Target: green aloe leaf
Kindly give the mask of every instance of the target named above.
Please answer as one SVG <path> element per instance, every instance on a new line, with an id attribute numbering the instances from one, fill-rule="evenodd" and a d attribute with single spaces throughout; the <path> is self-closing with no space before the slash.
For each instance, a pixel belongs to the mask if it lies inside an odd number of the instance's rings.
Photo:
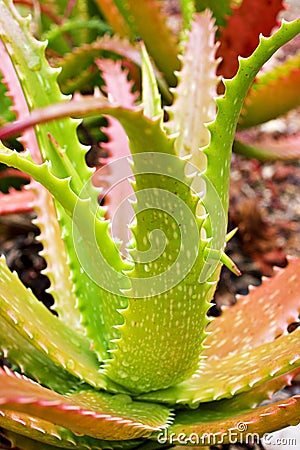
<path id="1" fill-rule="evenodd" d="M 29 30 L 30 23 L 29 19 L 25 19 L 20 16 L 10 0 L 4 0 L 0 5 L 1 22 L 0 35 L 17 73 L 29 110 L 48 105 L 54 102 L 64 101 L 67 99 L 61 94 L 56 80 L 58 72 L 50 67 L 44 56 L 45 44 L 37 41 L 33 38 Z M 76 133 L 77 123 L 67 118 L 63 123 L 54 122 L 45 128 L 41 126 L 36 132 L 37 141 L 42 152 L 42 159 L 51 159 L 53 170 L 58 176 L 69 176 L 71 170 L 73 177 L 73 183 L 81 190 L 83 184 L 89 180 L 91 172 L 87 167 L 84 159 L 86 150 L 79 143 Z M 65 158 L 61 158 L 60 150 L 64 150 Z M 58 147 L 52 144 L 57 141 Z M 53 138 L 49 143 L 49 135 Z M 10 38 L 13 34 L 14 39 Z"/>
<path id="2" fill-rule="evenodd" d="M 197 370 L 204 337 L 203 331 L 208 321 L 206 314 L 215 284 L 213 279 L 198 288 L 198 280 L 202 269 L 205 264 L 203 254 L 206 243 L 200 237 L 204 218 L 195 216 L 200 197 L 197 191 L 191 192 L 192 177 L 188 178 L 185 172 L 188 163 L 175 157 L 176 138 L 168 139 L 161 129 L 161 110 L 154 78 L 144 54 L 146 72 L 142 74 L 145 81 L 143 96 L 144 114 L 153 118 L 153 132 L 143 127 L 144 143 L 140 140 L 126 127 L 133 156 L 134 189 L 136 194 L 136 201 L 133 205 L 136 215 L 136 224 L 131 227 L 135 240 L 135 244 L 130 252 L 135 262 L 134 270 L 128 273 L 132 283 L 132 289 L 127 291 L 128 307 L 122 314 L 124 318 L 124 325 L 119 326 L 121 337 L 117 342 L 118 348 L 112 352 L 112 359 L 105 364 L 105 372 L 111 378 L 137 391 L 147 391 L 157 389 L 159 385 L 171 385 Z M 195 103 L 195 93 L 202 83 L 207 84 L 199 70 L 199 77 L 189 98 L 185 99 L 186 86 L 190 84 L 190 59 L 195 59 L 197 68 L 201 67 L 200 58 L 205 53 L 205 65 L 210 56 L 213 61 L 213 42 L 207 53 L 201 52 L 195 42 L 203 25 L 212 32 L 208 37 L 214 39 L 210 17 L 207 15 L 194 24 L 190 39 L 189 48 L 182 60 L 184 66 L 188 61 L 182 80 L 183 87 L 178 90 L 178 103 L 172 111 L 174 115 L 175 129 L 170 132 L 175 134 L 183 128 L 183 112 Z M 201 109 L 201 101 L 197 97 L 195 124 L 203 121 L 202 113 L 207 104 Z M 185 121 L 186 141 L 194 124 L 191 113 Z M 171 372 L 168 368 L 171 347 L 177 348 L 172 357 L 175 369 Z M 196 134 L 191 152 L 197 153 L 199 144 L 199 133 Z M 149 103 L 147 94 L 150 90 L 156 103 Z M 145 346 L 141 346 L 142 334 L 146 332 Z M 156 229 L 163 232 L 161 236 L 153 237 Z M 152 348 L 157 349 L 153 357 L 149 358 Z M 155 253 L 146 256 L 151 246 Z M 164 247 L 164 239 L 168 244 L 160 254 L 160 249 Z M 208 46 L 206 41 L 200 48 Z M 186 316 L 181 317 L 183 309 Z M 211 103 L 211 97 L 205 100 Z M 215 62 L 211 65 L 215 70 Z M 126 367 L 122 364 L 126 359 Z M 191 165 L 195 163 L 192 157 Z M 144 312 L 147 308 L 146 319 Z"/>
<path id="3" fill-rule="evenodd" d="M 20 371 L 31 377 L 40 383 L 62 394 L 68 393 L 80 388 L 83 389 L 84 386 L 82 381 L 63 368 L 62 364 L 56 364 L 47 353 L 37 345 L 32 344 L 30 340 L 20 334 L 17 328 L 12 325 L 9 321 L 1 318 L 1 326 L 0 339 L 1 337 L 0 351 L 10 362 L 16 364 Z"/>
<path id="4" fill-rule="evenodd" d="M 43 187 L 32 182 L 29 187 L 30 191 L 26 195 L 30 195 L 30 207 L 35 209 L 37 216 L 35 223 L 39 228 L 41 233 L 38 238 L 43 244 L 43 255 L 47 263 L 47 268 L 45 272 L 49 277 L 51 282 L 51 292 L 54 297 L 57 309 L 62 313 L 62 318 L 74 329 L 80 329 L 80 320 L 79 311 L 75 308 L 76 300 L 70 279 L 70 271 L 67 262 L 67 256 L 65 247 L 61 237 L 61 232 L 57 218 L 57 214 L 53 202 L 53 198 Z M 13 65 L 2 43 L 0 47 L 2 65 L 2 69 L 5 74 L 5 80 L 8 90 L 8 94 L 11 99 L 17 117 L 21 118 L 28 113 L 28 106 L 24 94 Z M 33 129 L 24 131 L 20 139 L 24 148 L 30 149 L 31 155 L 37 162 L 41 162 L 41 156 L 37 140 Z M 23 198 L 24 203 L 27 198 Z"/>
<path id="5" fill-rule="evenodd" d="M 75 49 L 70 53 L 64 56 L 60 61 L 61 72 L 58 77 L 59 84 L 63 92 L 67 94 L 72 93 L 77 90 L 81 90 L 93 83 L 97 84 L 96 77 L 98 80 L 99 75 L 95 61 L 98 58 L 103 57 L 103 54 L 110 52 L 111 55 L 115 56 L 124 57 L 135 64 L 140 65 L 141 61 L 140 53 L 136 47 L 125 38 L 122 39 L 118 36 L 113 36 L 105 35 L 91 43 L 85 44 Z"/>
<path id="6" fill-rule="evenodd" d="M 16 377 L 12 372 L 0 371 L 1 382 L 0 395 L 0 404 L 3 409 L 22 412 L 67 428 L 77 434 L 82 434 L 101 439 L 135 439 L 141 437 L 147 437 L 154 431 L 168 426 L 173 416 L 168 408 L 161 405 L 151 404 L 132 400 L 129 396 L 121 394 L 113 395 L 94 390 L 63 396 L 40 386 L 20 376 Z"/>
<path id="7" fill-rule="evenodd" d="M 225 25 L 226 23 L 226 19 L 232 12 L 232 5 L 235 3 L 231 0 L 226 0 L 219 2 L 221 1 L 215 0 L 195 0 L 195 2 L 196 10 L 199 12 L 203 11 L 208 8 L 212 11 L 214 16 L 216 19 L 216 24 L 219 25 Z"/>
<path id="8" fill-rule="evenodd" d="M 237 393 L 248 391 L 255 385 L 257 386 L 283 374 L 287 373 L 300 366 L 299 344 L 300 334 L 299 330 L 295 330 L 292 334 L 281 336 L 273 342 L 269 342 L 252 349 L 248 349 L 242 350 L 236 354 L 230 355 L 215 359 L 211 358 L 202 363 L 198 375 L 183 382 L 178 385 L 165 390 L 158 391 L 140 396 L 141 399 L 168 403 L 173 404 L 176 397 L 176 403 L 185 404 L 196 406 L 201 402 L 211 401 L 231 397 Z"/>
<path id="9" fill-rule="evenodd" d="M 65 216 L 69 221 L 72 233 L 67 236 L 73 249 L 77 248 L 75 256 L 81 265 L 73 271 L 80 276 L 78 286 L 82 286 L 84 290 L 81 294 L 81 302 L 79 308 L 83 317 L 82 321 L 86 326 L 92 341 L 93 347 L 97 353 L 104 352 L 106 344 L 116 337 L 115 325 L 121 322 L 120 315 L 118 309 L 126 307 L 126 299 L 120 290 L 129 286 L 128 277 L 122 274 L 121 270 L 129 267 L 121 259 L 117 249 L 110 237 L 107 222 L 103 220 L 91 206 L 92 200 L 78 198 L 70 187 L 68 179 L 61 180 L 54 176 L 46 163 L 42 165 L 35 164 L 28 155 L 13 152 L 3 147 L 0 158 L 12 165 L 21 166 L 35 179 L 45 185 L 61 204 L 65 211 L 70 217 Z M 99 244 L 104 242 L 107 238 L 107 245 L 103 247 L 101 252 L 95 252 Z M 93 277 L 96 291 L 92 289 L 88 276 Z M 103 323 L 102 314 L 106 316 L 106 322 L 102 327 L 98 325 Z M 76 225 L 72 225 L 71 218 L 72 214 Z M 103 333 L 106 338 L 103 343 Z M 98 288 L 101 288 L 100 295 Z M 84 268 L 87 273 L 83 272 Z"/>
<path id="10" fill-rule="evenodd" d="M 193 19 L 193 15 L 196 11 L 195 4 L 194 0 L 180 0 L 180 5 L 185 29 L 189 30 Z"/>
<path id="11" fill-rule="evenodd" d="M 3 257 L 0 262 L 0 313 L 3 319 L 21 335 L 25 339 L 29 342 L 29 346 L 34 346 L 56 365 L 61 367 L 67 371 L 80 379 L 88 382 L 94 386 L 105 387 L 106 385 L 104 377 L 99 372 L 99 365 L 96 356 L 89 348 L 89 342 L 84 338 L 78 336 L 75 332 L 68 328 L 55 316 L 49 312 L 45 306 L 35 298 L 31 291 L 27 290 L 15 274 L 12 274 L 7 267 Z M 21 361 L 27 358 L 21 356 Z M 17 345 L 21 344 L 17 340 Z"/>
<path id="12" fill-rule="evenodd" d="M 177 88 L 173 89 L 174 99 L 173 105 L 167 109 L 170 119 L 165 125 L 169 133 L 174 135 L 178 134 L 175 144 L 176 152 L 180 157 L 186 157 L 191 154 L 190 162 L 202 171 L 205 169 L 205 158 L 201 149 L 209 144 L 210 140 L 210 133 L 205 125 L 214 120 L 216 116 L 216 108 L 215 99 L 217 94 L 216 90 L 219 79 L 216 75 L 216 68 L 218 64 L 215 58 L 216 47 L 215 44 L 215 31 L 210 13 L 208 11 L 203 14 L 195 16 L 193 24 L 182 60 L 182 68 L 178 75 L 178 84 Z M 197 73 L 196 79 L 193 75 Z"/>

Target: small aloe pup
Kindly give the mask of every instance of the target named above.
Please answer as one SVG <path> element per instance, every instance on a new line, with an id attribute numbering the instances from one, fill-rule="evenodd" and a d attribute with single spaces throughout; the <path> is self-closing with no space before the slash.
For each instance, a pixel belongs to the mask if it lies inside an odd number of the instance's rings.
<path id="1" fill-rule="evenodd" d="M 239 272 L 225 253 L 227 223 L 229 174 L 232 143 L 243 100 L 258 70 L 277 49 L 300 32 L 300 20 L 285 24 L 270 38 L 263 38 L 250 58 L 240 60 L 239 71 L 233 79 L 225 81 L 226 94 L 218 99 L 213 21 L 209 11 L 194 16 L 188 39 L 185 43 L 174 103 L 168 112 L 170 120 L 164 124 L 158 91 L 146 52 L 143 46 L 143 101 L 141 106 L 123 106 L 111 93 L 106 97 L 100 93 L 68 100 L 62 96 L 56 82 L 57 72 L 49 67 L 44 55 L 45 45 L 31 37 L 28 19 L 21 18 L 10 0 L 0 1 L 0 27 L 3 78 L 18 117 L 17 121 L 6 124 L 0 131 L 0 139 L 21 133 L 25 152 L 17 153 L 0 144 L 0 162 L 21 170 L 35 180 L 31 184 L 41 239 L 57 315 L 47 310 L 7 267 L 3 257 L 0 264 L 0 348 L 9 365 L 0 371 L 0 433 L 15 446 L 22 449 L 53 448 L 107 449 L 112 448 L 154 448 L 177 443 L 202 446 L 229 441 L 233 437 L 243 442 L 251 432 L 255 436 L 299 422 L 300 395 L 278 402 L 262 403 L 291 382 L 300 369 L 299 331 L 287 332 L 288 325 L 299 316 L 299 260 L 290 261 L 288 268 L 280 271 L 210 324 L 207 315 L 222 263 Z M 111 173 L 120 172 L 116 185 L 131 177 L 130 205 L 124 203 L 125 214 L 132 207 L 131 234 L 124 252 L 113 239 L 104 209 L 98 205 L 98 192 L 91 183 L 91 172 L 85 165 L 85 151 L 76 136 L 77 117 L 105 114 L 120 122 L 128 136 L 131 157 L 112 158 Z"/>

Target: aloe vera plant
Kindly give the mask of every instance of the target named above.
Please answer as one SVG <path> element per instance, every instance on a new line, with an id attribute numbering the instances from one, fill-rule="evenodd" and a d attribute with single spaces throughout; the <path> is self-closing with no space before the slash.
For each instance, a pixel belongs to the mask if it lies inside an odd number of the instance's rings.
<path id="1" fill-rule="evenodd" d="M 56 316 L 47 310 L 7 267 L 3 257 L 0 262 L 0 349 L 11 366 L 0 370 L 0 432 L 15 446 L 23 449 L 44 448 L 153 448 L 176 443 L 205 446 L 214 443 L 230 442 L 231 436 L 246 441 L 246 432 L 258 435 L 299 422 L 299 394 L 282 401 L 262 403 L 292 381 L 300 369 L 299 330 L 287 333 L 288 324 L 297 320 L 299 312 L 299 260 L 290 260 L 288 267 L 239 300 L 235 306 L 210 323 L 207 314 L 223 262 L 238 274 L 235 264 L 226 256 L 228 196 L 231 150 L 244 98 L 256 74 L 273 53 L 300 31 L 300 20 L 284 24 L 269 38 L 262 37 L 252 55 L 240 60 L 239 70 L 231 80 L 224 80 L 225 95 L 217 97 L 218 82 L 214 23 L 209 11 L 193 15 L 190 32 L 183 48 L 182 64 L 172 106 L 168 109 L 169 121 L 165 122 L 153 70 L 146 51 L 142 45 L 142 104 L 138 105 L 119 63 L 113 63 L 114 81 L 106 62 L 98 61 L 106 83 L 107 96 L 100 92 L 68 100 L 61 94 L 57 81 L 58 71 L 50 67 L 44 55 L 46 45 L 32 37 L 29 19 L 22 18 L 9 0 L 0 1 L 0 31 L 4 81 L 18 118 L 0 128 L 0 139 L 21 134 L 25 152 L 17 153 L 1 143 L 0 161 L 33 177 L 30 187 L 40 229 Z M 123 148 L 102 171 L 103 176 L 119 173 L 119 178 L 113 178 L 115 186 L 130 178 L 131 185 L 125 193 L 132 201 L 124 206 L 125 213 L 132 217 L 128 241 L 124 252 L 112 238 L 110 226 L 98 201 L 99 192 L 91 182 L 92 171 L 85 164 L 86 149 L 79 143 L 76 131 L 80 117 L 109 115 L 112 138 L 116 136 L 116 120 L 121 124 L 128 138 L 130 149 Z M 128 94 L 114 92 L 120 78 Z M 101 181 L 101 169 L 96 176 Z"/>

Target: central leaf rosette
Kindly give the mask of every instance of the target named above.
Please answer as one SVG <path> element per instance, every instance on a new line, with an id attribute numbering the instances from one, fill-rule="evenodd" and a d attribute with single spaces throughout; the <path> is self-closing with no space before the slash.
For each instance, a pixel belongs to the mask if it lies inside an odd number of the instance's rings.
<path id="1" fill-rule="evenodd" d="M 91 264 L 91 260 L 81 258 L 81 245 L 74 228 L 74 241 L 76 250 L 83 268 L 102 289 L 121 299 L 118 312 L 123 319 L 113 325 L 121 336 L 112 340 L 116 347 L 110 350 L 111 358 L 104 363 L 104 371 L 109 378 L 135 392 L 145 392 L 169 386 L 185 379 L 197 370 L 206 327 L 208 320 L 206 314 L 213 291 L 218 272 L 219 261 L 207 258 L 208 242 L 204 225 L 207 220 L 207 210 L 213 212 L 212 204 L 220 208 L 220 202 L 211 196 L 212 189 L 207 189 L 197 168 L 174 154 L 174 142 L 161 131 L 148 137 L 148 149 L 165 149 L 164 154 L 160 151 L 151 151 L 143 153 L 133 153 L 131 164 L 134 178 L 133 185 L 136 199 L 132 203 L 135 215 L 130 227 L 133 237 L 128 260 L 134 267 L 121 274 L 111 267 L 99 249 L 97 271 Z M 225 213 L 218 215 L 222 238 L 214 248 L 220 256 L 223 249 L 226 226 Z M 117 306 L 109 298 L 105 308 L 113 314 Z M 206 209 L 201 203 L 208 193 L 209 201 Z M 170 373 L 168 368 L 171 359 L 175 369 Z M 144 127 L 150 119 L 143 118 Z M 74 222 L 78 222 L 75 207 Z M 116 184 L 125 180 L 119 179 Z"/>

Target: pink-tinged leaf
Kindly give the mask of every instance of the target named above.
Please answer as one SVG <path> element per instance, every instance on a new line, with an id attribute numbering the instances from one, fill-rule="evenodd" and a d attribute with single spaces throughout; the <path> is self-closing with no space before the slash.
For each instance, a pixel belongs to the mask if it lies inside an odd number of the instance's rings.
<path id="1" fill-rule="evenodd" d="M 38 108 L 31 112 L 32 113 L 23 118 L 7 124 L 2 127 L 0 131 L 0 139 L 15 135 L 35 125 L 40 124 L 69 116 L 92 115 L 96 114 L 97 109 L 101 115 L 101 113 L 108 113 L 111 107 L 108 101 L 104 98 L 97 98 L 93 96 L 85 96 L 84 98 L 72 100 L 68 102 L 62 102 L 42 108 Z"/>
<path id="2" fill-rule="evenodd" d="M 259 74 L 248 93 L 243 106 L 239 120 L 239 129 L 245 129 L 265 122 L 276 118 L 299 106 L 300 102 L 300 53 L 267 72 Z"/>
<path id="3" fill-rule="evenodd" d="M 4 194 L 0 193 L 0 215 L 7 214 L 18 213 L 32 211 L 33 202 L 34 200 L 34 196 L 31 192 L 26 189 L 23 189 L 20 191 L 11 188 L 8 194 Z"/>
<path id="4" fill-rule="evenodd" d="M 171 85 L 176 85 L 176 79 L 174 71 L 179 69 L 180 63 L 177 54 L 177 43 L 175 37 L 167 25 L 167 19 L 162 11 L 160 2 L 156 0 L 146 0 L 142 3 L 135 0 L 126 0 L 121 2 L 115 1 L 119 10 L 125 19 L 130 28 L 131 36 L 136 37 L 140 36 L 146 44 L 147 49 L 154 60 L 158 68 L 164 75 L 168 83 Z M 100 7 L 102 0 L 97 0 Z"/>
<path id="5" fill-rule="evenodd" d="M 128 179 L 132 174 L 130 164 L 127 158 L 131 156 L 127 136 L 119 121 L 113 118 L 107 117 L 108 122 L 108 126 L 105 130 L 108 137 L 108 143 L 103 143 L 102 146 L 108 153 L 108 157 L 101 160 L 105 167 L 95 172 L 92 179 L 94 185 L 103 188 L 101 195 L 107 208 L 107 216 L 111 221 L 112 225 L 111 232 L 113 237 L 122 241 L 121 251 L 125 252 L 125 247 L 130 238 L 130 232 L 128 228 L 133 216 L 133 208 L 127 199 L 134 199 L 133 189 Z M 132 93 L 133 83 L 128 80 L 128 70 L 122 70 L 120 61 L 116 62 L 106 59 L 96 61 L 106 85 L 105 89 L 109 101 L 124 107 L 135 109 L 134 105 L 137 98 L 137 93 Z"/>
<path id="6" fill-rule="evenodd" d="M 182 70 L 178 73 L 179 83 L 177 88 L 173 90 L 175 98 L 173 106 L 168 109 L 171 116 L 171 120 L 167 125 L 169 132 L 175 135 L 179 134 L 175 144 L 176 151 L 182 158 L 191 155 L 190 162 L 201 170 L 205 167 L 206 159 L 200 149 L 209 144 L 210 138 L 210 133 L 205 125 L 215 119 L 216 113 L 216 104 L 215 102 L 217 85 L 219 80 L 216 75 L 216 68 L 218 63 L 215 59 L 216 46 L 214 42 L 215 36 L 215 31 L 210 12 L 206 11 L 205 13 L 196 15 L 192 25 L 192 30 L 189 35 L 189 39 L 185 53 L 182 59 Z M 197 77 L 193 76 L 196 72 Z"/>
<path id="7" fill-rule="evenodd" d="M 300 368 L 299 367 L 289 372 L 267 382 L 252 388 L 251 390 L 236 395 L 230 399 L 222 400 L 222 402 L 226 402 L 231 411 L 235 409 L 236 412 L 249 408 L 254 408 L 261 404 L 264 401 L 271 401 L 274 395 L 274 394 L 278 393 L 287 386 L 291 386 L 294 379 L 298 376 L 300 372 Z"/>
<path id="8" fill-rule="evenodd" d="M 186 411 L 178 412 L 174 424 L 160 435 L 162 436 L 173 436 L 173 443 L 176 443 L 176 439 L 182 439 L 182 436 L 187 436 L 191 438 L 189 443 L 196 445 L 214 445 L 236 442 L 259 443 L 259 437 L 266 433 L 291 425 L 295 425 L 299 423 L 300 405 L 300 394 L 295 396 L 272 404 L 265 405 L 253 410 L 246 410 L 242 411 L 238 414 L 234 411 L 230 411 L 229 405 L 224 402 L 216 402 L 207 406 L 205 405 L 194 411 Z M 168 442 L 167 438 L 164 443 Z"/>
<path id="9" fill-rule="evenodd" d="M 9 167 L 2 171 L 0 171 L 0 179 L 2 178 L 11 177 L 25 179 L 29 181 L 30 181 L 30 177 L 26 174 L 13 168 L 11 168 Z"/>
<path id="10" fill-rule="evenodd" d="M 254 144 L 251 138 L 251 131 L 246 131 L 237 133 L 235 143 L 234 141 L 233 149 L 235 153 L 240 154 L 249 158 L 255 158 L 261 161 L 280 160 L 288 161 L 289 160 L 299 160 L 300 156 L 300 133 L 285 136 L 283 135 L 275 138 L 271 136 L 265 135 L 255 137 Z"/>
<path id="11" fill-rule="evenodd" d="M 272 278 L 264 278 L 262 284 L 255 288 L 251 288 L 249 294 L 245 296 L 240 296 L 237 303 L 232 307 L 224 310 L 222 315 L 211 322 L 207 330 L 209 333 L 204 344 L 208 346 L 204 353 L 207 358 L 223 357 L 229 354 L 236 354 L 241 351 L 245 351 L 251 349 L 267 342 L 271 342 L 280 335 L 287 334 L 288 325 L 293 322 L 297 322 L 300 312 L 300 259 L 290 260 L 288 266 L 284 269 L 275 269 L 277 274 Z"/>
<path id="12" fill-rule="evenodd" d="M 17 118 L 20 119 L 29 113 L 28 106 L 16 72 L 9 56 L 1 40 L 0 41 L 0 48 L 1 70 L 3 77 L 3 83 L 6 85 L 8 90 L 7 95 L 12 101 L 12 109 L 16 114 Z M 41 156 L 35 134 L 33 129 L 26 129 L 19 140 L 21 141 L 25 148 L 30 150 L 31 155 L 34 160 L 40 163 L 41 161 Z"/>
<path id="13" fill-rule="evenodd" d="M 116 440 L 110 441 L 93 438 L 85 435 L 81 436 L 76 435 L 69 430 L 65 428 L 38 418 L 22 413 L 12 412 L 4 409 L 0 411 L 0 420 L 1 434 L 11 443 L 13 448 L 16 447 L 25 450 L 41 450 L 41 444 L 43 450 L 72 449 L 76 448 L 82 450 L 82 449 L 89 450 L 110 450 L 135 448 L 144 441 L 142 439 L 138 439 L 122 441 Z"/>
<path id="14" fill-rule="evenodd" d="M 154 431 L 169 425 L 172 415 L 167 407 L 159 405 L 133 401 L 129 396 L 120 394 L 114 395 L 98 391 L 85 391 L 67 396 L 60 395 L 41 386 L 21 376 L 16 376 L 13 372 L 0 370 L 0 404 L 3 409 L 22 412 L 67 428 L 77 434 L 82 434 L 101 439 L 134 439 L 140 437 L 147 437 Z"/>
<path id="15" fill-rule="evenodd" d="M 278 25 L 277 17 L 279 13 L 283 8 L 283 4 L 282 0 L 243 0 L 240 6 L 234 6 L 232 14 L 228 17 L 226 26 L 220 29 L 220 46 L 216 56 L 222 57 L 222 61 L 219 67 L 219 73 L 225 78 L 232 78 L 238 70 L 238 56 L 249 57 L 259 43 L 259 36 L 261 32 L 265 36 L 269 36 L 273 28 Z"/>
<path id="16" fill-rule="evenodd" d="M 134 37 L 131 35 L 131 31 L 126 21 L 118 9 L 115 2 L 112 0 L 94 0 L 103 15 L 116 34 L 120 36 L 125 37 L 129 36 Z"/>

